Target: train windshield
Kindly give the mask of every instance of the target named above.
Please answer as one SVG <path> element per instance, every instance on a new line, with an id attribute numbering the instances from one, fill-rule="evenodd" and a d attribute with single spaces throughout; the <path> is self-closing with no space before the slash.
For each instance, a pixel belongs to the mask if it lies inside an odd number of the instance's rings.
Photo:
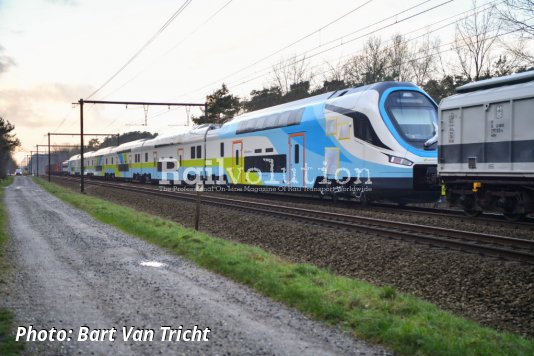
<path id="1" fill-rule="evenodd" d="M 434 103 L 421 93 L 413 91 L 396 91 L 389 95 L 385 104 L 387 111 L 398 131 L 408 143 L 417 148 L 423 148 L 425 142 L 436 135 L 437 125 L 437 109 Z"/>

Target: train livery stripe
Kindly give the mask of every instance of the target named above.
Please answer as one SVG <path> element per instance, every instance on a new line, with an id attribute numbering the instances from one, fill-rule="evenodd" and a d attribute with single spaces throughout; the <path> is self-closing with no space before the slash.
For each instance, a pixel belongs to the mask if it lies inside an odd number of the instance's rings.
<path id="1" fill-rule="evenodd" d="M 441 145 L 438 147 L 439 157 L 439 163 L 468 163 L 469 159 L 475 157 L 477 163 L 498 163 L 521 162 L 532 162 L 534 155 L 534 140 L 524 140 L 520 141 L 483 142 L 463 144 Z"/>

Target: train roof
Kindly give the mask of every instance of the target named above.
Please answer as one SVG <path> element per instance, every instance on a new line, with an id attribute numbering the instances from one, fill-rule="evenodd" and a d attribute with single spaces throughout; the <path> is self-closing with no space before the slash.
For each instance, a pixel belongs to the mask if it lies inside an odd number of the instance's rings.
<path id="1" fill-rule="evenodd" d="M 310 97 L 282 104 L 247 113 L 234 117 L 223 125 L 223 127 L 241 122 L 242 121 L 272 114 L 280 113 L 289 110 L 295 110 L 301 108 L 323 103 L 327 100 L 345 95 L 368 90 L 375 90 L 381 93 L 392 87 L 404 86 L 415 87 L 414 83 L 404 82 L 394 82 L 391 81 L 387 82 L 380 82 L 357 87 L 350 87 L 317 95 Z"/>
<path id="2" fill-rule="evenodd" d="M 471 92 L 481 90 L 485 90 L 499 87 L 503 86 L 519 84 L 534 81 L 534 70 L 521 73 L 516 73 L 511 75 L 495 78 L 473 82 L 456 88 L 456 92 L 459 94 Z"/>
<path id="3" fill-rule="evenodd" d="M 133 141 L 127 142 L 118 146 L 112 147 L 110 151 L 106 153 L 119 153 L 126 152 L 130 150 L 135 147 L 140 146 L 147 139 L 140 139 Z"/>
<path id="4" fill-rule="evenodd" d="M 95 152 L 95 156 L 98 156 L 107 154 L 111 152 L 112 151 L 117 147 L 115 146 L 111 146 L 109 147 L 105 147 L 100 149 Z"/>
<path id="5" fill-rule="evenodd" d="M 351 87 L 329 92 L 298 100 L 242 114 L 233 118 L 221 126 L 217 124 L 204 124 L 183 132 L 177 132 L 160 135 L 152 139 L 143 139 L 129 142 L 118 146 L 106 148 L 97 151 L 84 154 L 84 156 L 91 157 L 112 153 L 118 153 L 127 152 L 135 148 L 155 148 L 187 142 L 202 141 L 207 130 L 207 136 L 215 135 L 218 129 L 229 130 L 233 130 L 243 121 L 253 120 L 273 114 L 278 114 L 292 110 L 297 110 L 314 105 L 323 104 L 326 100 L 336 98 L 348 94 L 370 90 L 378 91 L 380 94 L 391 87 L 416 87 L 413 83 L 403 82 L 380 82 L 357 87 Z M 80 154 L 70 158 L 73 159 L 79 159 Z"/>
<path id="6" fill-rule="evenodd" d="M 515 100 L 518 99 L 532 96 L 534 84 L 534 80 L 528 81 L 508 81 L 506 85 L 493 86 L 489 87 L 483 87 L 486 89 L 475 90 L 459 93 L 442 99 L 439 106 L 439 110 L 445 110 L 453 108 L 464 107 L 468 106 L 481 105 L 491 102 Z"/>
<path id="7" fill-rule="evenodd" d="M 162 135 L 159 135 L 153 139 L 147 140 L 142 144 L 142 147 L 154 147 L 154 148 L 176 144 L 184 142 L 189 142 L 197 140 L 203 140 L 205 134 L 207 130 L 215 129 L 220 127 L 220 125 L 214 124 L 204 124 L 188 130 L 187 131 L 170 133 Z"/>

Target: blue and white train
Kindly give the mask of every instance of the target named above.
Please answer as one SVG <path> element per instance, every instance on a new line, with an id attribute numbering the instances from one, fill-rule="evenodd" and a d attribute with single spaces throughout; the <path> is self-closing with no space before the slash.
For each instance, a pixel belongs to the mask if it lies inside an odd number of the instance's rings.
<path id="1" fill-rule="evenodd" d="M 342 194 L 363 201 L 387 200 L 400 203 L 436 201 L 439 197 L 439 182 L 436 175 L 437 153 L 437 105 L 423 90 L 411 83 L 383 82 L 365 86 L 336 91 L 252 112 L 236 117 L 222 125 L 203 125 L 185 133 L 161 135 L 153 139 L 135 141 L 85 154 L 85 175 L 108 179 L 147 182 L 170 182 L 174 184 L 193 184 L 200 179 L 208 184 L 253 187 L 267 187 L 271 189 L 296 191 L 305 190 L 336 196 Z M 80 175 L 80 158 L 78 154 L 69 160 L 68 172 L 72 175 Z"/>

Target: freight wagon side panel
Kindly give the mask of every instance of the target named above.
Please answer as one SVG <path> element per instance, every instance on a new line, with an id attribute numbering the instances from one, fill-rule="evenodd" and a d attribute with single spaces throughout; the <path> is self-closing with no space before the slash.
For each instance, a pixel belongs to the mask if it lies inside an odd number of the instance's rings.
<path id="1" fill-rule="evenodd" d="M 467 176 L 472 175 L 496 175 L 529 176 L 534 174 L 534 98 L 524 98 L 517 100 L 506 100 L 483 103 L 464 107 L 449 107 L 440 111 L 439 125 L 441 135 L 439 141 L 439 173 L 444 176 L 451 175 Z"/>

